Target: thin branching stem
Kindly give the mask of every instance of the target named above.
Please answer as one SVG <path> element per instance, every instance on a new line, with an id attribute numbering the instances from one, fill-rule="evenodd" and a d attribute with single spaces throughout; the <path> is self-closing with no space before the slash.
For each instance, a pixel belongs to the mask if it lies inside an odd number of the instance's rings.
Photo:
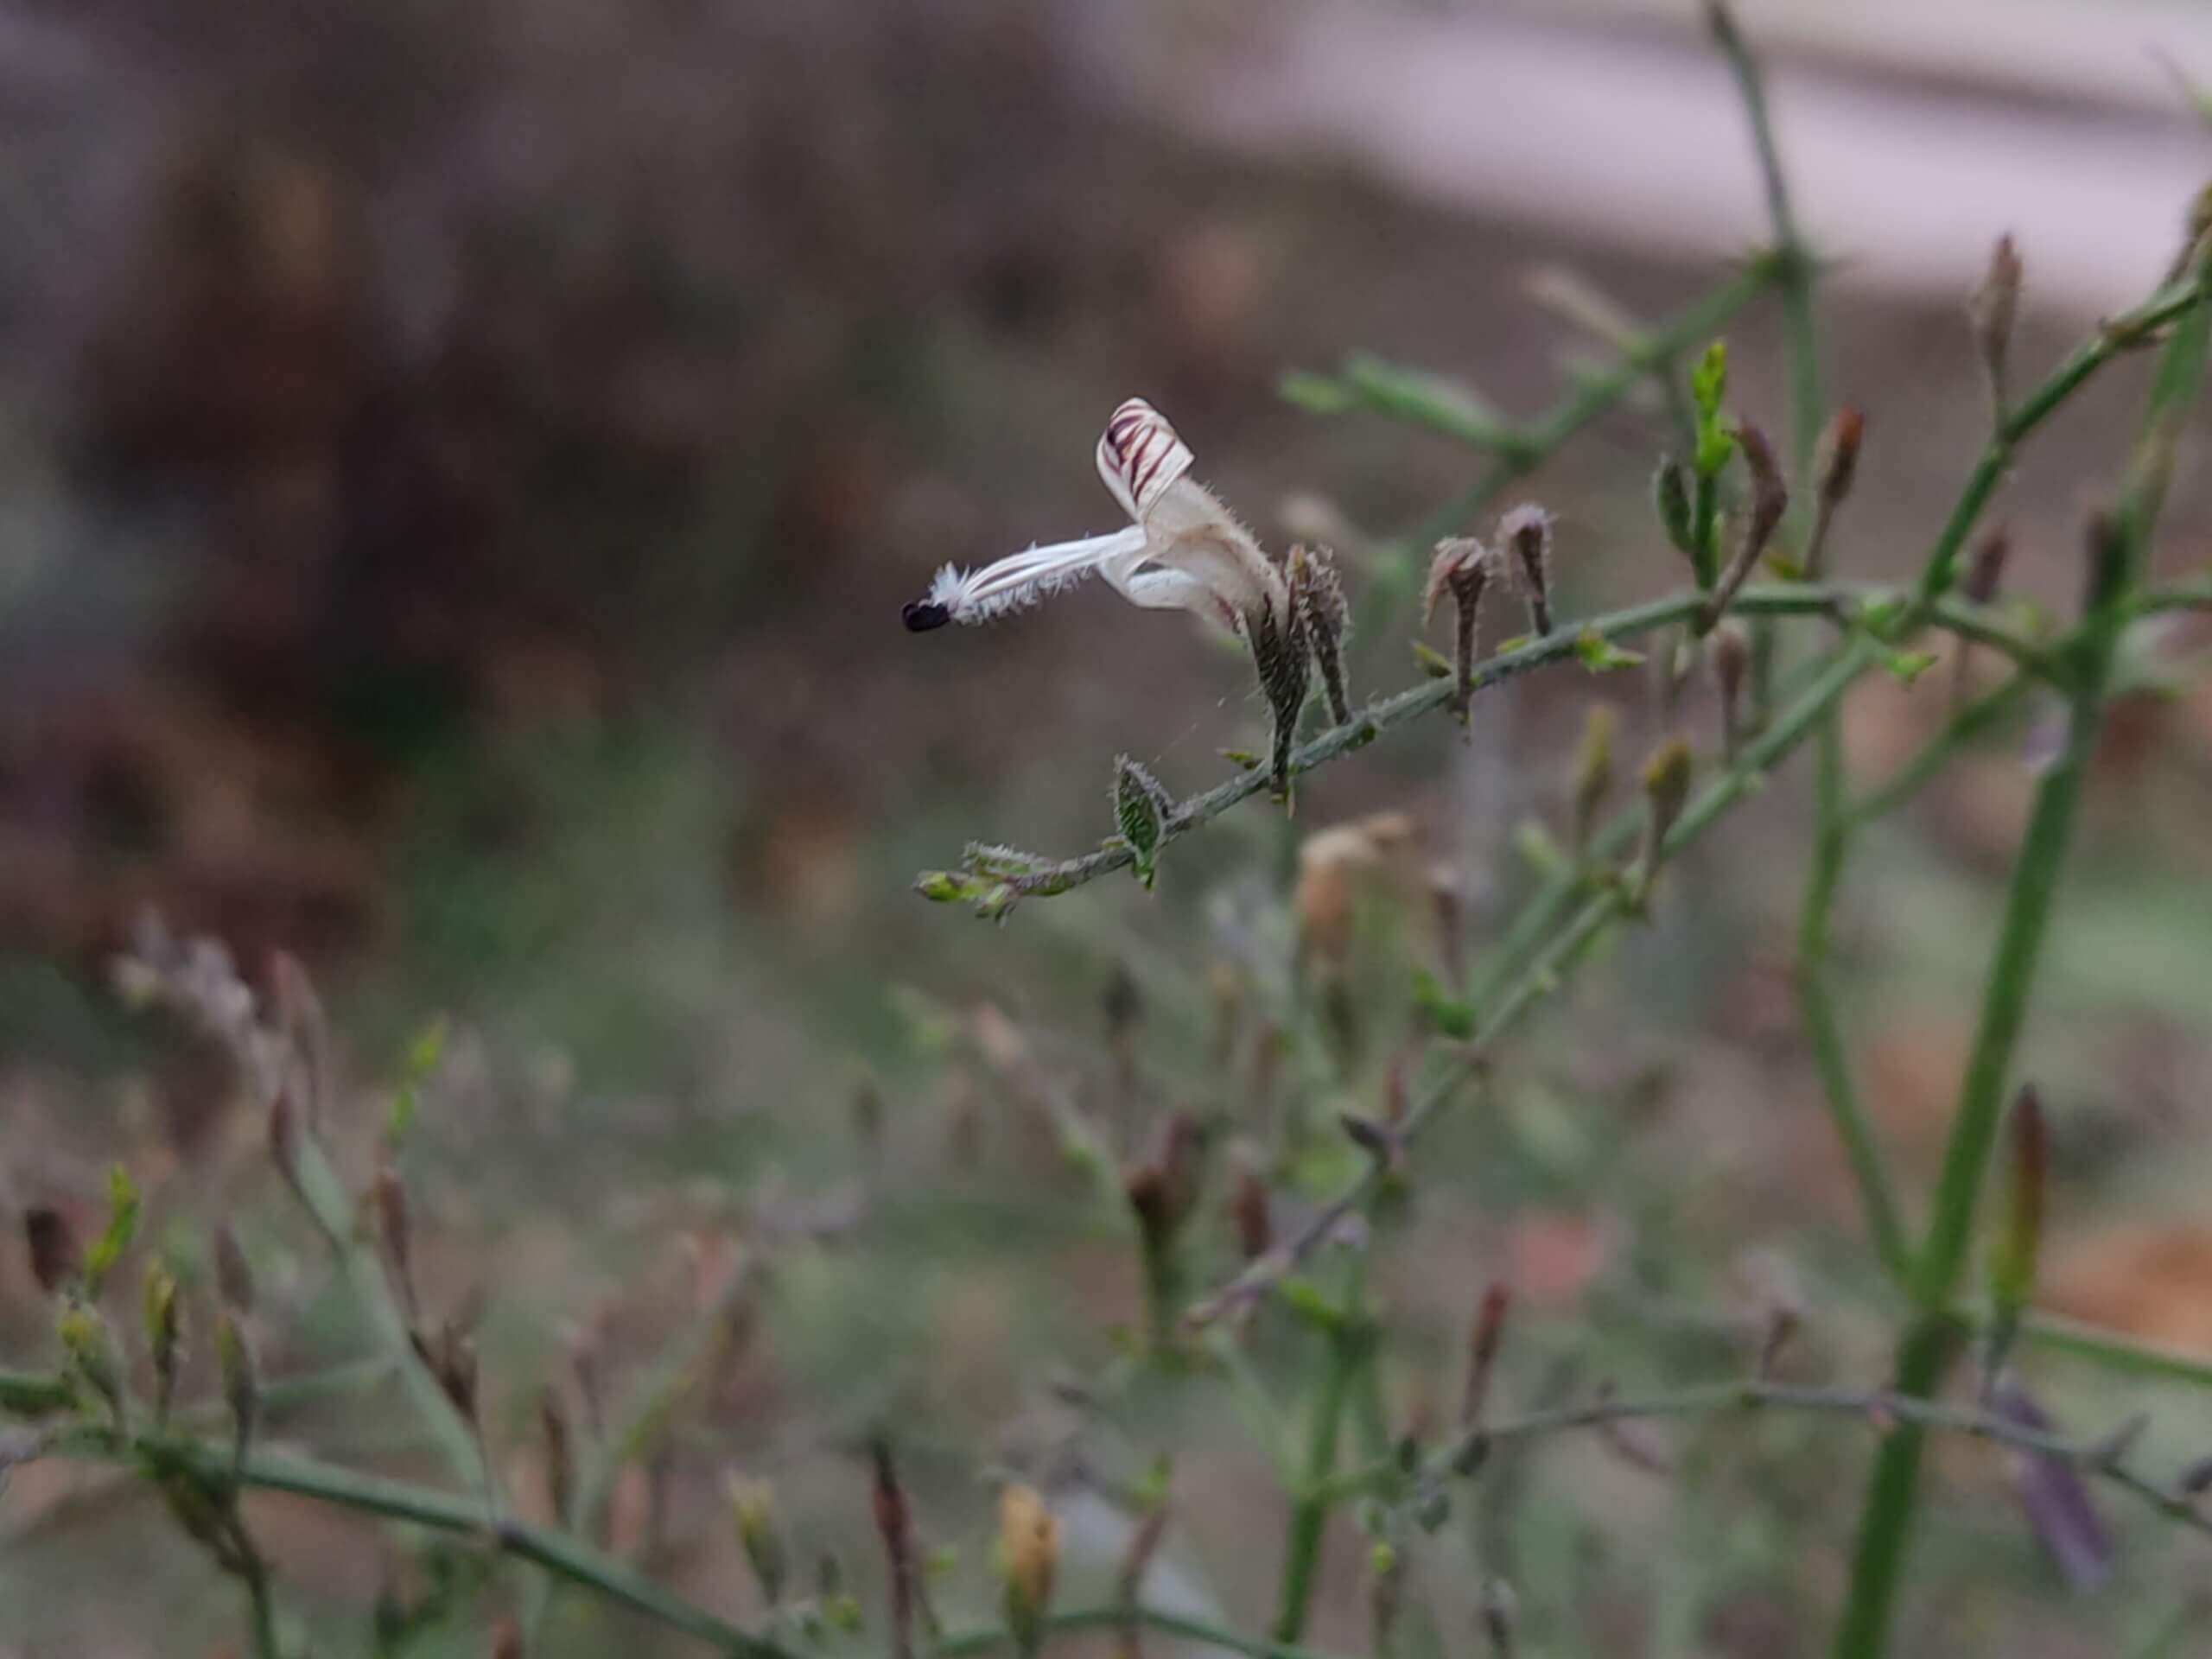
<path id="1" fill-rule="evenodd" d="M 2202 300 L 2202 268 L 2193 262 L 2186 305 L 2161 356 L 2145 421 L 2115 518 L 2116 568 L 2099 574 L 2087 616 L 2070 652 L 2075 663 L 2064 750 L 2039 779 L 2012 877 L 1933 1205 L 1928 1237 L 1907 1284 L 1917 1313 L 1899 1346 L 1896 1388 L 1904 1395 L 1924 1399 L 1934 1393 L 1958 1349 L 1957 1319 L 1951 1313 L 1967 1268 L 1981 1191 L 2001 1123 L 2008 1083 L 2092 755 L 2102 727 L 2107 688 L 2170 474 L 2175 437 L 2202 378 L 2212 321 Z M 1885 1651 L 1916 1506 L 1923 1446 L 1921 1429 L 1910 1423 L 1885 1442 L 1876 1465 L 1862 1514 L 1849 1591 L 1834 1649 L 1838 1659 L 1876 1659 Z M 1941 591 L 1940 573 L 1932 561 L 1923 591 Z"/>
<path id="2" fill-rule="evenodd" d="M 1591 638 L 1611 642 L 1634 639 L 1691 620 L 1707 601 L 1702 594 L 1686 591 L 1562 626 L 1548 634 L 1517 644 L 1476 664 L 1472 689 L 1478 694 L 1535 669 L 1578 658 Z M 1447 678 L 1434 679 L 1369 704 L 1345 724 L 1332 728 L 1294 750 L 1290 766 L 1294 774 L 1309 772 L 1451 702 L 1456 688 Z M 1777 583 L 1745 587 L 1732 602 L 1732 611 L 1745 614 L 1816 617 L 1843 624 L 1866 609 L 1896 605 L 1908 596 L 1901 589 L 1855 583 Z M 1043 897 L 1063 893 L 1134 863 L 1130 847 L 1116 841 L 1089 855 L 1033 868 L 1008 879 L 1021 897 Z M 1177 803 L 1163 822 L 1161 848 L 1268 789 L 1266 771 L 1251 767 L 1218 785 Z M 1974 628 L 1975 639 L 2040 671 L 2047 660 L 2044 645 L 1966 607 L 1939 604 L 1929 608 L 1929 621 L 1947 628 L 1959 622 Z"/>
<path id="3" fill-rule="evenodd" d="M 1599 885 L 1563 925 L 1553 931 L 1490 1006 L 1480 1011 L 1480 1024 L 1471 1039 L 1451 1051 L 1444 1077 L 1411 1105 L 1393 1129 L 1394 1144 L 1402 1152 L 1434 1116 L 1483 1069 L 1490 1050 L 1528 1008 L 1554 988 L 1610 925 L 1637 909 L 1638 895 L 1626 881 Z M 1872 641 L 1856 634 L 1837 649 L 1796 702 L 1690 802 L 1662 843 L 1662 856 L 1670 860 L 1692 843 L 1766 777 L 1808 733 L 1818 715 L 1875 664 L 1878 650 Z M 1378 1161 L 1300 1230 L 1185 1313 L 1186 1325 L 1205 1325 L 1265 1294 L 1303 1262 L 1380 1185 L 1387 1168 Z"/>

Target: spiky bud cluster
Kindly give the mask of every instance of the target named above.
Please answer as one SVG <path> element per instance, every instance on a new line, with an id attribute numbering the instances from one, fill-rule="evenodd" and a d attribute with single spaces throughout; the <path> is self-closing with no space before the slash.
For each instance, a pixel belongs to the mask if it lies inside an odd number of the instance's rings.
<path id="1" fill-rule="evenodd" d="M 1157 855 L 1173 813 L 1173 798 L 1148 769 L 1126 754 L 1116 757 L 1112 798 L 1116 830 L 1133 852 L 1133 868 L 1140 882 L 1149 890 L 1155 880 Z"/>

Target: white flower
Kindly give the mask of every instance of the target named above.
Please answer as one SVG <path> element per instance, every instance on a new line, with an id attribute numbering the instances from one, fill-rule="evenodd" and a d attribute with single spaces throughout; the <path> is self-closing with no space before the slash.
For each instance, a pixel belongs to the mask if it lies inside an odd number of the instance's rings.
<path id="1" fill-rule="evenodd" d="M 1096 448 L 1100 476 L 1133 524 L 1116 532 L 1029 550 L 969 572 L 948 565 L 938 571 L 927 594 L 903 610 L 906 626 L 918 632 L 952 622 L 976 623 L 1028 606 L 1096 571 L 1128 601 L 1142 607 L 1190 610 L 1243 634 L 1287 626 L 1289 601 L 1283 575 L 1218 499 L 1187 475 L 1194 457 L 1166 420 L 1144 400 L 1132 398 L 1114 411 Z"/>

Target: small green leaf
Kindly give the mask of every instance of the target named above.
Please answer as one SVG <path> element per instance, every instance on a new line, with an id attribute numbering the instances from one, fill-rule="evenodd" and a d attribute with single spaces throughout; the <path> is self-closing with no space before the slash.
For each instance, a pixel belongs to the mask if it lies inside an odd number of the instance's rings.
<path id="1" fill-rule="evenodd" d="M 1535 818 L 1524 820 L 1515 832 L 1515 848 L 1537 874 L 1549 879 L 1573 874 L 1574 862 L 1554 839 L 1545 825 Z"/>
<path id="2" fill-rule="evenodd" d="M 1297 1318 L 1323 1331 L 1333 1330 L 1341 1321 L 1341 1312 L 1332 1300 L 1310 1280 L 1297 1275 L 1282 1279 L 1277 1288 L 1278 1294 L 1287 1309 Z"/>
<path id="3" fill-rule="evenodd" d="M 1125 755 L 1116 757 L 1113 800 L 1118 832 L 1132 850 L 1134 874 L 1148 890 L 1154 883 L 1156 855 L 1164 839 L 1166 823 L 1173 811 L 1173 800 L 1163 785 L 1141 764 Z"/>
<path id="4" fill-rule="evenodd" d="M 933 902 L 948 903 L 959 901 L 967 896 L 969 883 L 965 878 L 950 871 L 938 870 L 924 872 L 916 880 L 914 886 L 916 892 Z"/>
<path id="5" fill-rule="evenodd" d="M 1352 408 L 1358 400 L 1354 391 L 1335 378 L 1309 372 L 1294 370 L 1282 374 L 1277 381 L 1277 394 L 1290 404 L 1310 413 L 1326 416 L 1338 415 Z"/>
<path id="6" fill-rule="evenodd" d="M 1927 670 L 1937 662 L 1938 658 L 1932 652 L 1886 650 L 1881 654 L 1885 670 L 1903 684 L 1910 686 Z"/>
<path id="7" fill-rule="evenodd" d="M 1427 969 L 1416 968 L 1413 978 L 1413 995 L 1415 1006 L 1439 1035 L 1452 1040 L 1465 1040 L 1472 1036 L 1476 1028 L 1476 1011 L 1471 1004 L 1451 995 Z"/>
<path id="8" fill-rule="evenodd" d="M 1646 660 L 1643 654 L 1621 648 L 1593 630 L 1586 628 L 1578 637 L 1574 647 L 1576 658 L 1586 670 L 1592 673 L 1602 673 L 1639 665 Z"/>
<path id="9" fill-rule="evenodd" d="M 1428 678 L 1451 679 L 1456 671 L 1452 660 L 1423 642 L 1416 640 L 1412 643 L 1417 665 Z"/>
<path id="10" fill-rule="evenodd" d="M 1250 752 L 1235 748 L 1224 748 L 1217 751 L 1221 756 L 1243 770 L 1249 771 L 1260 769 L 1265 763 L 1262 758 Z"/>

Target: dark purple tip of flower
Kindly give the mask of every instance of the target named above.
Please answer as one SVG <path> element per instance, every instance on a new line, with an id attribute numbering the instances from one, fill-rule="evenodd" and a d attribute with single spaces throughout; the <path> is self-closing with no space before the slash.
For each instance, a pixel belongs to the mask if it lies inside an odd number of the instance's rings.
<path id="1" fill-rule="evenodd" d="M 908 631 L 918 632 L 930 631 L 947 625 L 951 620 L 949 608 L 942 604 L 922 601 L 906 603 L 902 609 L 902 620 Z"/>

